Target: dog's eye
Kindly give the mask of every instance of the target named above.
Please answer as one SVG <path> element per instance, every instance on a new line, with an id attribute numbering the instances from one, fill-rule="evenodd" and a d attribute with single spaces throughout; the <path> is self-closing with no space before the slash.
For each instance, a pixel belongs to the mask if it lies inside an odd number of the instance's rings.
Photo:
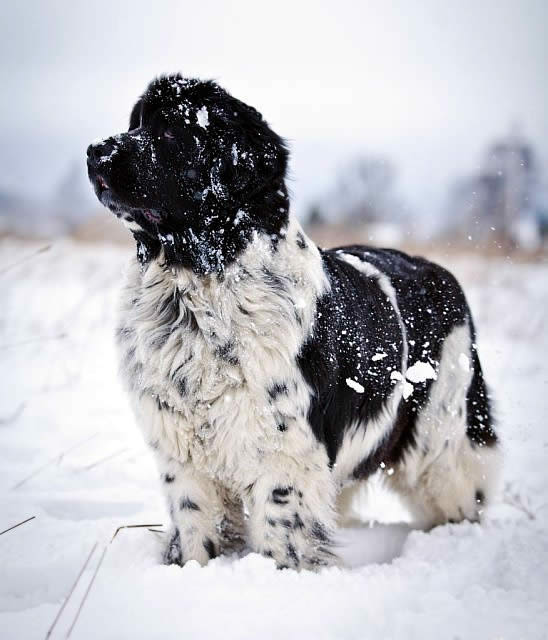
<path id="1" fill-rule="evenodd" d="M 168 128 L 164 131 L 163 136 L 168 139 L 174 139 L 175 137 L 175 135 L 172 130 Z"/>

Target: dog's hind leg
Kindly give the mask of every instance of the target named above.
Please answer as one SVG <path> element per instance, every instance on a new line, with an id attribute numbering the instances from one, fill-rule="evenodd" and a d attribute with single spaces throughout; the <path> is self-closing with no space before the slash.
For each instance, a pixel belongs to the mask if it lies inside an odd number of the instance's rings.
<path id="1" fill-rule="evenodd" d="M 433 384 L 427 405 L 420 411 L 415 424 L 414 444 L 407 449 L 399 463 L 395 466 L 393 475 L 387 478 L 390 485 L 397 490 L 407 503 L 419 526 L 427 529 L 448 522 L 457 522 L 465 519 L 477 521 L 493 496 L 500 465 L 500 450 L 491 422 L 488 399 L 479 361 L 468 323 L 454 329 L 444 341 L 437 378 Z"/>
<path id="2" fill-rule="evenodd" d="M 476 448 L 465 436 L 457 442 L 449 441 L 442 452 L 433 460 L 412 460 L 417 452 L 412 453 L 407 457 L 406 468 L 397 470 L 389 482 L 402 496 L 418 526 L 426 530 L 435 526 L 449 522 L 458 522 L 463 520 L 478 521 L 492 497 L 499 468 L 499 452 L 493 448 Z M 410 472 L 409 467 L 420 468 L 420 472 Z"/>
<path id="3" fill-rule="evenodd" d="M 297 465 L 281 454 L 264 466 L 265 470 L 248 489 L 248 499 L 250 515 L 248 524 L 250 544 L 254 550 L 275 560 L 278 568 L 287 568 L 316 570 L 324 566 L 338 564 L 338 559 L 332 551 L 332 536 L 335 524 L 335 511 L 333 507 L 335 494 L 334 484 L 328 468 L 317 466 L 306 468 Z"/>

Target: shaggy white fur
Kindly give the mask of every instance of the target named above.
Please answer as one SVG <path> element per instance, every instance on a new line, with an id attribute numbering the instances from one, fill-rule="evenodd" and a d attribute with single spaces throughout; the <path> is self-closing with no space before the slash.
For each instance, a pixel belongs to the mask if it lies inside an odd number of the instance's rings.
<path id="1" fill-rule="evenodd" d="M 161 257 L 142 271 L 136 260 L 131 263 L 124 292 L 118 334 L 124 378 L 131 397 L 137 419 L 157 456 L 166 486 L 184 560 L 195 559 L 203 563 L 223 545 L 219 532 L 224 520 L 238 520 L 226 511 L 222 493 L 229 491 L 231 504 L 243 497 L 249 510 L 249 538 L 253 548 L 274 557 L 279 565 L 312 567 L 329 562 L 333 557 L 326 545 L 334 523 L 333 504 L 335 493 L 325 450 L 313 435 L 306 419 L 311 393 L 294 361 L 314 321 L 316 299 L 328 287 L 317 248 L 310 242 L 306 250 L 296 248 L 296 233 L 302 233 L 296 220 L 288 226 L 286 239 L 274 251 L 268 238 L 257 235 L 240 259 L 226 270 L 224 276 L 196 276 L 187 269 L 164 269 Z"/>

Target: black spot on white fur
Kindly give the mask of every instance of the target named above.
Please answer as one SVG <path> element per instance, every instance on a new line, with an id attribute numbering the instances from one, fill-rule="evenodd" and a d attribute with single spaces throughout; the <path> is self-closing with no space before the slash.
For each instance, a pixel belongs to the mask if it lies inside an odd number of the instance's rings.
<path id="1" fill-rule="evenodd" d="M 181 377 L 177 380 L 176 385 L 180 396 L 185 396 L 187 392 L 187 388 L 186 379 Z"/>
<path id="2" fill-rule="evenodd" d="M 315 521 L 312 526 L 311 533 L 317 540 L 325 543 L 329 542 L 329 536 L 324 525 L 321 522 Z"/>
<path id="3" fill-rule="evenodd" d="M 296 550 L 294 546 L 290 543 L 287 546 L 287 551 L 289 559 L 293 562 L 294 566 L 298 566 L 299 562 L 299 558 Z"/>
<path id="4" fill-rule="evenodd" d="M 179 507 L 181 511 L 185 510 L 196 511 L 200 511 L 200 507 L 194 502 L 187 497 L 182 497 L 184 498 L 181 498 L 179 503 Z"/>
<path id="5" fill-rule="evenodd" d="M 183 565 L 183 554 L 181 546 L 180 535 L 179 531 L 175 530 L 167 546 L 164 556 L 164 564 L 174 564 Z"/>
<path id="6" fill-rule="evenodd" d="M 267 392 L 269 396 L 272 400 L 276 400 L 280 395 L 288 395 L 288 385 L 284 382 L 275 382 L 268 388 Z"/>
<path id="7" fill-rule="evenodd" d="M 238 358 L 234 352 L 235 346 L 233 340 L 228 340 L 228 341 L 216 348 L 216 353 L 217 357 L 234 366 L 238 364 Z"/>
<path id="8" fill-rule="evenodd" d="M 208 537 L 206 537 L 203 541 L 203 546 L 207 553 L 210 559 L 214 558 L 216 554 L 215 550 L 215 546 L 212 540 Z"/>
<path id="9" fill-rule="evenodd" d="M 303 521 L 298 513 L 295 513 L 293 517 L 292 526 L 293 528 L 302 529 L 303 529 L 305 525 Z"/>
<path id="10" fill-rule="evenodd" d="M 278 487 L 273 490 L 271 496 L 272 501 L 276 504 L 286 504 L 289 502 L 288 497 L 293 491 L 293 487 Z"/>

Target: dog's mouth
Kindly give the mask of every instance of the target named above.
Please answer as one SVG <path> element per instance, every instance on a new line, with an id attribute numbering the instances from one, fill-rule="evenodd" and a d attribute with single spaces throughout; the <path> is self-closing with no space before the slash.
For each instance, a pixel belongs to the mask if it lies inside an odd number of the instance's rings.
<path id="1" fill-rule="evenodd" d="M 162 218 L 160 214 L 156 211 L 151 209 L 145 209 L 147 210 L 143 210 L 143 215 L 149 222 L 157 224 L 161 222 Z"/>
<path id="2" fill-rule="evenodd" d="M 120 200 L 112 188 L 105 176 L 99 173 L 95 173 L 95 175 L 90 175 L 97 197 L 103 206 L 109 209 L 119 219 L 121 219 L 128 228 L 141 228 L 153 234 L 157 231 L 158 225 L 162 223 L 163 219 L 162 213 L 155 209 L 131 206 Z"/>
<path id="3" fill-rule="evenodd" d="M 97 150 L 97 145 L 89 145 L 87 152 L 88 176 L 92 184 L 97 198 L 103 206 L 107 208 L 131 230 L 140 229 L 153 235 L 158 232 L 158 226 L 163 222 L 163 216 L 158 210 L 151 208 L 128 203 L 126 198 L 120 196 L 112 186 L 110 178 L 110 169 L 105 164 L 101 149 Z M 111 151 L 108 159 L 113 155 Z"/>
<path id="4" fill-rule="evenodd" d="M 106 179 L 101 174 L 95 173 L 95 176 L 90 170 L 90 179 L 94 187 L 95 192 L 98 198 L 103 205 L 110 208 L 113 203 L 113 196 L 112 191 Z"/>
<path id="5" fill-rule="evenodd" d="M 123 206 L 118 200 L 104 177 L 98 175 L 95 179 L 95 188 L 96 194 L 101 204 L 108 208 L 119 217 L 123 213 L 125 208 Z"/>

